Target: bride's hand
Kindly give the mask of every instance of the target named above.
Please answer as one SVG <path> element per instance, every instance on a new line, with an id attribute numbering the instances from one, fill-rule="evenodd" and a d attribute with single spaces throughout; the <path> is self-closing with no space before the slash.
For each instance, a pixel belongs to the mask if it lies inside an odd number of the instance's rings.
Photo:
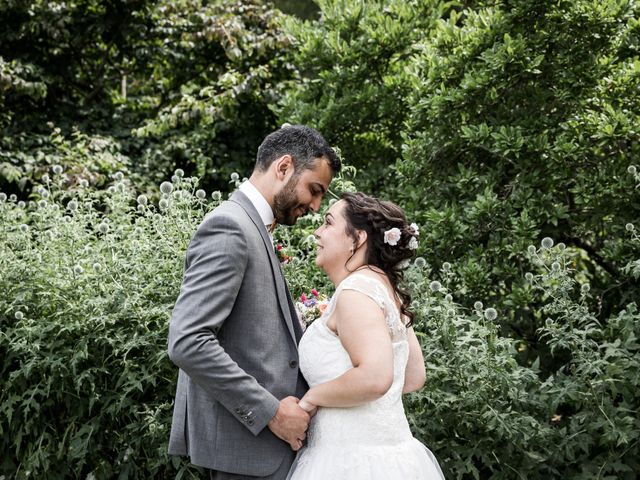
<path id="1" fill-rule="evenodd" d="M 299 401 L 298 405 L 304 410 L 312 417 L 316 414 L 317 410 L 317 406 L 314 405 L 310 403 L 303 398 Z"/>

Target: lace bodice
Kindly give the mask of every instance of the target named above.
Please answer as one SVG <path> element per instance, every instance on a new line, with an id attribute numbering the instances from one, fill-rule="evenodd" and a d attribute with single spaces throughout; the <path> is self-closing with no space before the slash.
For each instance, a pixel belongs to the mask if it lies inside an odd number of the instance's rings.
<path id="1" fill-rule="evenodd" d="M 373 299 L 383 312 L 393 346 L 394 366 L 394 376 L 392 386 L 384 396 L 375 401 L 357 407 L 345 408 L 320 408 L 312 421 L 308 434 L 308 446 L 331 444 L 337 445 L 352 441 L 362 445 L 388 445 L 407 440 L 411 435 L 402 404 L 401 398 L 409 352 L 407 337 L 407 331 L 395 301 L 390 297 L 388 289 L 380 280 L 365 274 L 355 273 L 348 277 L 339 284 L 324 315 L 309 326 L 302 338 L 299 347 L 300 368 L 310 387 L 337 378 L 353 366 L 350 359 L 339 338 L 326 324 L 327 319 L 331 316 L 341 292 L 345 290 L 355 290 Z"/>

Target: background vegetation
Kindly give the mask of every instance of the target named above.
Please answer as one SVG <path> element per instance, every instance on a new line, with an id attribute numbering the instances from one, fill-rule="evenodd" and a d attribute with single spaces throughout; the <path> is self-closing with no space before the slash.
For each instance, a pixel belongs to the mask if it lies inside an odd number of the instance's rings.
<path id="1" fill-rule="evenodd" d="M 435 451 L 448 478 L 635 478 L 640 468 L 639 419 L 640 345 L 639 291 L 640 147 L 640 6 L 633 0 L 510 1 L 356 0 L 266 3 L 250 0 L 231 2 L 74 0 L 67 2 L 0 1 L 0 200 L 0 412 L 1 474 L 8 478 L 198 478 L 198 470 L 165 454 L 176 373 L 165 354 L 167 325 L 180 284 L 185 246 L 200 220 L 250 171 L 260 139 L 284 122 L 309 124 L 320 129 L 353 168 L 332 189 L 358 188 L 398 202 L 421 228 L 420 257 L 406 270 L 429 372 L 427 386 L 406 401 L 414 433 Z M 275 234 L 292 259 L 285 268 L 295 295 L 314 288 L 330 294 L 328 281 L 313 267 L 310 234 L 320 217 L 313 215 Z"/>

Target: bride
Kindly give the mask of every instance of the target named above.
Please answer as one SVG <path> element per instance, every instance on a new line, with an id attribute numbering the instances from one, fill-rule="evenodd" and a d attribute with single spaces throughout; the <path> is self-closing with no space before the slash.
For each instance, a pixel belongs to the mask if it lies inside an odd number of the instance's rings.
<path id="1" fill-rule="evenodd" d="M 316 230 L 317 248 L 316 264 L 326 272 L 337 290 L 323 316 L 309 326 L 299 344 L 300 369 L 311 387 L 298 404 L 310 413 L 317 412 L 307 432 L 307 445 L 299 453 L 289 473 L 289 480 L 375 480 L 444 479 L 434 454 L 411 435 L 401 400 L 402 394 L 420 389 L 425 381 L 425 368 L 421 349 L 412 327 L 413 313 L 409 310 L 410 296 L 398 287 L 402 274 L 398 264 L 413 256 L 417 243 L 418 228 L 414 224 L 408 225 L 404 213 L 395 205 L 360 193 L 346 194 L 328 210 L 323 225 Z"/>

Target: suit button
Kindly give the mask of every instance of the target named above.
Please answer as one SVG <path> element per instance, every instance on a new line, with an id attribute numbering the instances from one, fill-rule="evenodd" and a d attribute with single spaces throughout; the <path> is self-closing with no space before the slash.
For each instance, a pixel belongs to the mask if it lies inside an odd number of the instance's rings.
<path id="1" fill-rule="evenodd" d="M 250 420 L 246 423 L 250 426 L 252 426 L 254 423 L 254 421 L 252 420 Z"/>
<path id="2" fill-rule="evenodd" d="M 239 414 L 241 413 L 241 409 L 240 408 L 236 408 L 235 411 L 235 413 Z"/>
<path id="3" fill-rule="evenodd" d="M 291 367 L 292 369 L 297 367 L 298 366 L 298 362 L 295 360 L 293 360 L 289 362 L 290 369 Z"/>

